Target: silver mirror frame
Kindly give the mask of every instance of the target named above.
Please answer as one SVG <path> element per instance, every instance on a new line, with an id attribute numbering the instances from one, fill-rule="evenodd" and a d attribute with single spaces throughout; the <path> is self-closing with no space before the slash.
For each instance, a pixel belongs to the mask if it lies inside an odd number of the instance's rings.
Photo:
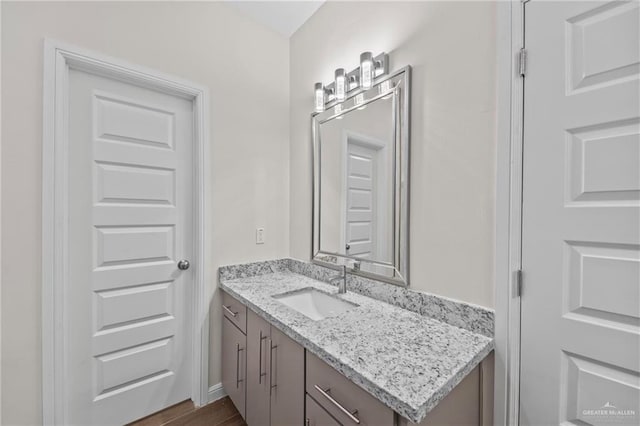
<path id="1" fill-rule="evenodd" d="M 347 265 L 351 273 L 402 286 L 409 286 L 409 198 L 410 106 L 410 81 L 411 67 L 407 66 L 391 74 L 378 77 L 374 82 L 373 87 L 368 90 L 359 89 L 349 92 L 349 96 L 344 102 L 333 102 L 328 104 L 324 112 L 312 113 L 313 169 L 312 249 L 311 258 L 313 263 L 332 268 L 342 265 Z M 390 94 L 394 100 L 392 109 L 394 133 L 394 182 L 393 245 L 394 259 L 393 263 L 367 260 L 338 253 L 327 252 L 320 249 L 320 212 L 321 202 L 320 198 L 321 156 L 320 125 Z M 362 270 L 361 264 L 371 264 L 384 273 L 376 273 Z"/>

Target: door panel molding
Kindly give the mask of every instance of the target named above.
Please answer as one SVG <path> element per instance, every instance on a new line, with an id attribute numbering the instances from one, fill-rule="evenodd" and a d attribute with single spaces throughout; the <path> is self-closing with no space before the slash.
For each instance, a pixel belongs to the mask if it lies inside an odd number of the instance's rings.
<path id="1" fill-rule="evenodd" d="M 210 234 L 209 207 L 205 198 L 209 181 L 209 88 L 173 76 L 50 39 L 44 39 L 43 107 L 42 280 L 42 315 L 43 421 L 44 425 L 65 424 L 65 376 L 64 294 L 68 271 L 68 170 L 68 107 L 69 73 L 71 69 L 78 70 L 186 99 L 192 102 L 194 119 L 193 173 L 194 191 L 194 245 L 193 250 L 194 286 L 189 303 L 193 364 L 191 397 L 197 406 L 208 403 L 208 361 L 209 339 L 208 302 L 205 278 L 212 275 L 205 251 L 205 236 Z"/>

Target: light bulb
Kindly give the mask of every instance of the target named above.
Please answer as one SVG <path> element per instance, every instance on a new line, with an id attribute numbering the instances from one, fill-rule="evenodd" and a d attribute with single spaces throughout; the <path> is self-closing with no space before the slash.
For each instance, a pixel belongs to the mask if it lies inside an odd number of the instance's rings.
<path id="1" fill-rule="evenodd" d="M 374 72 L 374 68 L 373 57 L 371 52 L 365 52 L 360 55 L 360 84 L 363 89 L 367 90 L 371 88 L 373 84 Z"/>
<path id="2" fill-rule="evenodd" d="M 324 87 L 322 83 L 315 83 L 315 111 L 318 112 L 322 112 L 324 111 L 325 99 L 325 91 Z"/>
<path id="3" fill-rule="evenodd" d="M 340 102 L 345 100 L 346 98 L 347 89 L 346 84 L 347 86 L 347 81 L 345 71 L 342 67 L 335 70 L 335 94 L 336 100 Z"/>

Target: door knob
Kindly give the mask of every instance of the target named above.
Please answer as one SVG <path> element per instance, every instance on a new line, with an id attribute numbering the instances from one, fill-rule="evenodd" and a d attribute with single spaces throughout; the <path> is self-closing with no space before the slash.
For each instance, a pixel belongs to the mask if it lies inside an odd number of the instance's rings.
<path id="1" fill-rule="evenodd" d="M 187 270 L 190 266 L 190 264 L 188 260 L 182 259 L 184 260 L 180 260 L 177 265 L 180 270 Z"/>
<path id="2" fill-rule="evenodd" d="M 346 244 L 345 248 L 347 249 L 345 250 L 350 250 L 350 245 L 348 244 Z"/>

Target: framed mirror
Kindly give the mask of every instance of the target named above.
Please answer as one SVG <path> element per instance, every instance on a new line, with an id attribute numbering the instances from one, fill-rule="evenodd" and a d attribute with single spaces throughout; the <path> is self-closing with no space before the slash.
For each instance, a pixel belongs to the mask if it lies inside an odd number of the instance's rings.
<path id="1" fill-rule="evenodd" d="M 396 73 L 378 78 L 370 90 L 356 90 L 343 102 L 329 104 L 326 111 L 312 115 L 313 157 L 313 227 L 312 260 L 326 266 L 348 265 L 350 272 L 401 285 L 408 285 L 409 220 L 409 143 L 410 67 L 405 67 Z"/>

